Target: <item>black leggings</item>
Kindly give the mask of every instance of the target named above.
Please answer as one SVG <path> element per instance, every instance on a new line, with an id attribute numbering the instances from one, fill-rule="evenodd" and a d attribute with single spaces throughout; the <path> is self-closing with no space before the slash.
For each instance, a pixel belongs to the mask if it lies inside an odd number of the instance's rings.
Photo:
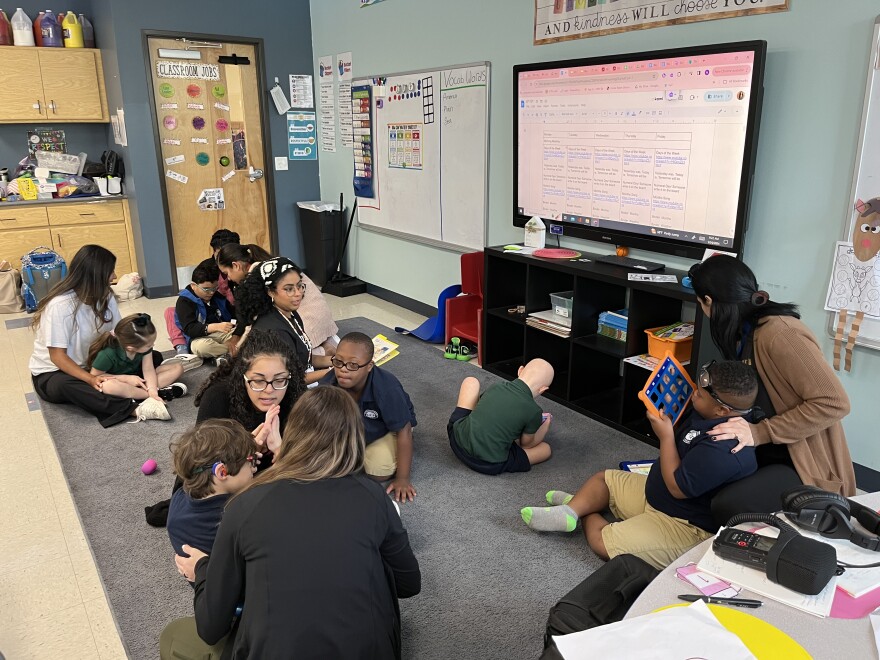
<path id="1" fill-rule="evenodd" d="M 726 486 L 713 497 L 711 507 L 713 518 L 720 526 L 724 526 L 730 518 L 739 513 L 771 513 L 782 510 L 782 493 L 789 489 L 803 484 L 794 468 L 785 464 L 771 464 L 760 468 L 752 475 Z"/>
<path id="2" fill-rule="evenodd" d="M 59 370 L 31 376 L 35 392 L 45 401 L 58 404 L 70 403 L 94 415 L 105 429 L 127 419 L 140 403 L 128 398 L 117 397 L 104 394 L 85 382 Z M 146 359 L 152 359 L 154 366 L 159 366 L 163 359 L 162 354 L 154 350 Z"/>

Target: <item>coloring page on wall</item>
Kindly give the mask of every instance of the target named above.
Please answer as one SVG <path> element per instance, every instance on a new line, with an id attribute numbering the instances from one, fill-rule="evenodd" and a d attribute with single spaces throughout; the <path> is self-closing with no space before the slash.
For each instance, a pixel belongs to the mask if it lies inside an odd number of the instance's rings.
<path id="1" fill-rule="evenodd" d="M 833 312 L 844 309 L 853 312 L 863 312 L 867 317 L 880 318 L 880 267 L 876 253 L 869 261 L 861 261 L 856 258 L 852 243 L 840 241 L 836 244 L 834 261 L 826 299 L 825 310 Z"/>

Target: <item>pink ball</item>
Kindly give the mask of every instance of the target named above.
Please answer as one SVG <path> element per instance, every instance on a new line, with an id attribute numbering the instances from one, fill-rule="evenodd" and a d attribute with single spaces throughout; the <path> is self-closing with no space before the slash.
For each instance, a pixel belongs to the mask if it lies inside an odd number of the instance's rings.
<path id="1" fill-rule="evenodd" d="M 157 468 L 157 462 L 153 459 L 149 459 L 142 465 L 141 470 L 144 475 L 149 475 L 155 472 Z"/>

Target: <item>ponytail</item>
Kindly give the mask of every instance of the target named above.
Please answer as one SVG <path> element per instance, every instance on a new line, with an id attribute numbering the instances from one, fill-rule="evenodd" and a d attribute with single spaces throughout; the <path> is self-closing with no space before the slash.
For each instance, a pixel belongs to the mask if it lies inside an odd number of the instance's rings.
<path id="1" fill-rule="evenodd" d="M 91 370 L 93 364 L 99 352 L 108 347 L 115 348 L 119 348 L 120 345 L 118 340 L 114 333 L 109 331 L 100 335 L 90 346 L 86 363 L 86 369 Z"/>

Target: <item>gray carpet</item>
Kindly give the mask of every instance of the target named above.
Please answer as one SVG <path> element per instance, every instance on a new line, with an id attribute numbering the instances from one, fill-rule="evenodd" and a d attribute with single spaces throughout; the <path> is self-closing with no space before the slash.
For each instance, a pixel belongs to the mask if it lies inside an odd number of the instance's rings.
<path id="1" fill-rule="evenodd" d="M 548 488 L 574 489 L 593 473 L 627 459 L 640 459 L 656 454 L 650 447 L 542 398 L 539 402 L 555 416 L 548 439 L 554 450 L 553 458 L 528 473 L 490 477 L 472 472 L 456 460 L 448 445 L 445 427 L 463 377 L 474 374 L 485 386 L 498 379 L 471 364 L 444 359 L 438 349 L 406 336 L 397 336 L 401 354 L 383 367 L 398 376 L 414 402 L 418 420 L 413 475 L 417 501 L 402 506 L 402 516 L 423 574 L 422 594 L 401 602 L 405 659 L 419 660 L 470 658 L 512 660 L 538 657 L 548 610 L 556 600 L 600 565 L 578 532 L 570 535 L 536 534 L 524 526 L 518 512 L 523 505 L 540 505 Z M 165 531 L 145 524 L 143 507 L 169 496 L 173 478 L 168 447 L 171 436 L 196 420 L 191 395 L 169 405 L 174 421 L 122 424 L 104 431 L 93 418 L 74 408 L 43 403 L 44 414 L 58 451 L 130 657 L 151 660 L 158 657 L 158 635 L 169 620 L 192 614 L 192 589 L 178 577 L 172 562 L 172 551 Z M 340 335 L 352 330 L 395 337 L 393 331 L 364 318 L 340 321 Z M 207 366 L 183 375 L 192 393 L 209 372 Z M 159 462 L 161 472 L 149 477 L 140 474 L 140 465 L 151 456 Z"/>

